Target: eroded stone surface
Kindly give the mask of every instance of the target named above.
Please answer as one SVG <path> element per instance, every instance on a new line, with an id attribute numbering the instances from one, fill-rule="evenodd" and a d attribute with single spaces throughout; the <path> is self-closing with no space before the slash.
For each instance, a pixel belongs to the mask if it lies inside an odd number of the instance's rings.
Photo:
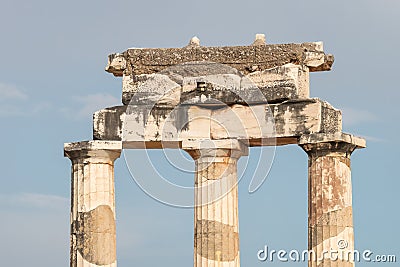
<path id="1" fill-rule="evenodd" d="M 93 210 L 79 213 L 78 218 L 76 222 L 77 226 L 73 226 L 78 230 L 77 235 L 77 248 L 79 252 L 86 261 L 100 266 L 114 263 L 116 260 L 116 250 L 114 249 L 116 246 L 116 228 L 113 210 L 108 206 L 104 205 L 100 205 Z"/>
<path id="2" fill-rule="evenodd" d="M 354 147 L 352 151 L 357 148 L 366 148 L 366 140 L 362 138 L 353 135 L 340 132 L 334 132 L 332 133 L 320 133 L 306 134 L 301 136 L 299 140 L 299 144 L 303 146 L 306 149 L 312 149 L 319 146 L 316 144 L 320 144 L 318 151 L 324 152 L 328 152 L 332 149 L 335 150 L 341 147 L 347 149 Z M 342 144 L 347 143 L 348 148 Z M 328 142 L 330 146 L 327 145 Z"/>
<path id="3" fill-rule="evenodd" d="M 141 104 L 148 105 L 155 104 L 162 105 L 175 106 L 180 103 L 181 93 L 181 86 L 164 74 L 142 74 L 144 75 L 132 76 L 124 76 L 123 81 L 122 94 L 123 98 L 122 100 L 124 104 Z"/>
<path id="4" fill-rule="evenodd" d="M 352 193 L 351 184 L 350 155 L 358 146 L 354 143 L 347 143 L 333 139 L 329 142 L 318 142 L 303 144 L 302 146 L 309 156 L 309 218 L 308 222 L 309 232 L 309 249 L 315 252 L 318 259 L 309 261 L 309 267 L 324 266 L 354 266 L 354 260 L 350 258 L 343 258 L 342 256 L 354 250 L 354 241 L 352 211 Z M 332 261 L 329 259 L 330 255 L 323 255 L 323 251 L 331 251 L 333 250 L 344 252 L 338 254 L 339 261 Z M 342 139 L 347 139 L 343 134 Z M 314 138 L 307 138 L 311 140 Z"/>
<path id="5" fill-rule="evenodd" d="M 261 91 L 266 100 L 270 103 L 293 99 L 302 99 L 309 98 L 309 71 L 308 67 L 290 63 L 277 67 L 261 71 L 256 71 L 247 75 L 241 82 L 242 90 L 251 90 L 254 86 Z"/>
<path id="6" fill-rule="evenodd" d="M 191 106 L 180 106 L 173 108 L 161 108 L 150 106 L 138 105 L 124 106 L 106 109 L 96 112 L 94 116 L 94 138 L 101 140 L 116 140 L 123 141 L 125 145 L 130 142 L 159 142 L 163 141 L 180 142 L 186 139 L 237 139 L 245 141 L 249 140 L 250 144 L 259 145 L 259 139 L 278 138 L 284 142 L 293 143 L 293 137 L 297 143 L 296 138 L 306 134 L 319 133 L 332 133 L 341 132 L 342 128 L 340 111 L 335 109 L 327 103 L 316 99 L 300 101 L 290 101 L 282 103 L 269 105 L 254 105 L 250 107 L 242 105 L 233 105 L 229 107 L 217 108 L 204 107 L 195 105 Z M 330 114 L 331 120 L 324 120 L 324 114 Z"/>
<path id="7" fill-rule="evenodd" d="M 239 237 L 237 232 L 235 232 L 235 227 L 215 221 L 201 220 L 196 221 L 196 228 L 198 229 L 195 233 L 195 244 L 198 253 L 201 257 L 218 262 L 229 262 L 233 261 L 238 257 L 239 249 Z M 201 264 L 196 266 L 202 266 Z"/>
<path id="8" fill-rule="evenodd" d="M 187 62 L 202 61 L 217 62 L 215 63 L 226 64 L 236 69 L 245 74 L 258 70 L 263 70 L 281 66 L 290 63 L 307 66 L 312 71 L 319 71 L 330 70 L 334 60 L 332 55 L 327 55 L 321 51 L 321 43 L 305 43 L 301 44 L 288 44 L 266 45 L 243 46 L 223 47 L 213 47 L 191 46 L 183 48 L 151 48 L 129 49 L 121 54 L 109 55 L 109 64 L 106 68 L 107 71 L 112 73 L 116 76 L 128 75 L 132 74 L 136 75 L 157 73 L 169 67 Z M 125 68 L 121 74 L 122 66 L 118 59 L 116 64 L 114 59 L 122 56 L 127 63 Z M 110 63 L 115 65 L 116 67 L 110 66 Z"/>
<path id="9" fill-rule="evenodd" d="M 114 75 L 118 76 L 122 76 L 122 75 L 129 65 L 128 65 L 125 57 L 123 56 L 125 55 L 119 54 L 118 53 L 116 54 L 109 55 L 108 59 L 108 63 L 105 69 L 107 72 L 111 72 L 115 74 Z"/>
<path id="10" fill-rule="evenodd" d="M 242 104 L 247 105 L 254 104 L 282 102 L 289 99 L 302 99 L 309 98 L 309 72 L 308 67 L 290 64 L 262 71 L 256 71 L 245 76 L 226 66 L 213 63 L 194 62 L 190 64 L 184 64 L 167 69 L 160 73 L 155 74 L 127 75 L 123 75 L 122 100 L 123 104 L 140 105 L 149 105 L 168 106 L 173 107 L 179 104 L 206 104 L 221 105 Z"/>

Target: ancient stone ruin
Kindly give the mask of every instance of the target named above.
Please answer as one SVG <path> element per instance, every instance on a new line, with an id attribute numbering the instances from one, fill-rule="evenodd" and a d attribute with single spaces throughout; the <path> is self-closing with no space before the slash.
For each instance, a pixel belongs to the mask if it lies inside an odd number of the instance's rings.
<path id="1" fill-rule="evenodd" d="M 249 155 L 249 147 L 262 146 L 276 146 L 296 144 L 302 147 L 309 157 L 308 228 L 308 249 L 319 255 L 325 250 L 338 249 L 339 240 L 347 242 L 343 250 L 351 252 L 354 248 L 350 156 L 355 149 L 366 147 L 364 139 L 342 132 L 342 112 L 319 98 L 310 98 L 309 72 L 330 71 L 334 60 L 333 56 L 324 53 L 322 42 L 295 44 L 266 45 L 264 35 L 257 35 L 253 44 L 249 46 L 219 47 L 202 47 L 198 38 L 193 38 L 187 46 L 182 48 L 139 49 L 133 48 L 119 54 L 110 54 L 106 71 L 122 79 L 122 106 L 104 108 L 93 115 L 93 140 L 65 144 L 64 153 L 72 162 L 71 225 L 71 250 L 70 267 L 116 266 L 115 194 L 114 189 L 114 162 L 120 155 L 122 149 L 154 149 L 175 148 L 187 151 L 195 162 L 196 173 L 194 179 L 195 216 L 194 221 L 194 266 L 240 266 L 238 216 L 237 162 L 240 157 Z M 310 259 L 309 266 L 354 266 L 354 260 L 341 258 L 334 262 L 326 256 L 316 261 Z"/>

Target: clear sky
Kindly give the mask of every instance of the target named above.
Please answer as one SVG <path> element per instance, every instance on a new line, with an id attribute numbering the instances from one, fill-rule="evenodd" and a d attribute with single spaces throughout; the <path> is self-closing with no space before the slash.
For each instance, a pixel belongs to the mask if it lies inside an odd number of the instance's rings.
<path id="1" fill-rule="evenodd" d="M 91 139 L 91 115 L 95 110 L 119 104 L 121 96 L 121 80 L 104 71 L 108 54 L 123 51 L 130 47 L 181 47 L 186 45 L 192 36 L 197 35 L 205 46 L 244 45 L 251 44 L 256 33 L 265 33 L 268 43 L 324 41 L 325 51 L 335 55 L 334 69 L 330 72 L 311 73 L 311 95 L 326 100 L 343 111 L 345 131 L 366 137 L 369 148 L 354 153 L 352 157 L 353 183 L 353 208 L 355 231 L 355 245 L 358 250 L 370 249 L 377 254 L 395 254 L 400 262 L 399 167 L 399 107 L 400 89 L 397 81 L 399 77 L 400 48 L 400 0 L 309 1 L 266 0 L 230 1 L 223 0 L 183 1 L 102 1 L 0 0 L 0 123 L 1 164 L 0 209 L 0 246 L 1 266 L 18 267 L 22 266 L 43 267 L 69 266 L 69 219 L 70 161 L 63 157 L 63 143 Z M 298 146 L 278 147 L 270 174 L 261 188 L 254 194 L 247 193 L 248 181 L 245 176 L 240 185 L 240 229 L 242 266 L 305 266 L 304 263 L 273 263 L 259 262 L 255 253 L 266 245 L 275 249 L 307 249 L 307 156 Z M 116 163 L 117 234 L 119 266 L 191 266 L 193 245 L 193 211 L 163 205 L 144 194 L 132 180 L 122 157 Z M 394 264 L 359 263 L 359 266 L 398 266 Z M 182 175 L 182 179 L 194 179 L 189 175 Z M 160 160 L 157 164 L 162 168 L 166 163 Z M 138 157 L 137 166 L 142 166 Z"/>

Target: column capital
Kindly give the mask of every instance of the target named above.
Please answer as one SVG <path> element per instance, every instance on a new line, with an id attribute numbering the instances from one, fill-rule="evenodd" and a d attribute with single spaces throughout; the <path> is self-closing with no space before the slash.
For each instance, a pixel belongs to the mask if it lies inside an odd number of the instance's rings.
<path id="1" fill-rule="evenodd" d="M 339 153 L 349 155 L 356 149 L 366 148 L 366 143 L 365 139 L 349 134 L 343 133 L 327 134 L 323 133 L 319 133 L 315 134 L 305 135 L 301 136 L 298 143 L 303 149 L 306 153 L 311 154 L 326 155 L 334 153 Z"/>
<path id="2" fill-rule="evenodd" d="M 91 141 L 85 141 L 70 143 L 64 143 L 64 156 L 69 158 L 72 161 L 80 159 L 91 159 L 89 158 L 98 159 L 103 159 L 107 161 L 113 161 L 119 157 L 122 150 L 122 141 L 102 141 L 95 140 Z"/>
<path id="3" fill-rule="evenodd" d="M 200 158 L 211 157 L 226 157 L 238 159 L 242 156 L 248 156 L 248 146 L 242 142 L 236 139 L 224 139 L 222 140 L 186 140 L 182 141 L 182 149 L 186 151 L 196 160 Z"/>

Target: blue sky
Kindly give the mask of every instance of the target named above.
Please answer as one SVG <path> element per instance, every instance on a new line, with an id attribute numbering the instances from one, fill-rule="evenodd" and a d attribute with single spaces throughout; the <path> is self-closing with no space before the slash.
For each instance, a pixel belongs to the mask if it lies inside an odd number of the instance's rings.
<path id="1" fill-rule="evenodd" d="M 251 44 L 256 33 L 265 33 L 268 43 L 324 41 L 326 52 L 334 54 L 336 60 L 332 72 L 311 73 L 311 95 L 326 100 L 343 111 L 345 131 L 367 137 L 368 148 L 354 153 L 352 159 L 353 181 L 353 201 L 356 249 L 369 249 L 378 254 L 395 254 L 400 261 L 399 199 L 399 115 L 398 102 L 400 91 L 397 83 L 400 58 L 399 16 L 400 2 L 395 0 L 313 1 L 204 1 L 97 1 L 1 0 L 0 17 L 0 50 L 2 62 L 0 66 L 0 142 L 1 146 L 0 229 L 0 254 L 4 266 L 16 267 L 23 266 L 42 267 L 69 266 L 69 221 L 70 161 L 63 157 L 63 143 L 91 139 L 91 115 L 95 110 L 121 103 L 121 80 L 103 71 L 109 53 L 123 51 L 130 47 L 182 47 L 196 34 L 206 46 Z M 271 171 L 264 185 L 254 195 L 247 192 L 249 180 L 244 177 L 240 185 L 240 210 L 241 260 L 243 266 L 304 266 L 304 263 L 263 263 L 258 261 L 255 253 L 265 245 L 278 249 L 305 249 L 307 245 L 307 156 L 298 146 L 278 147 Z M 131 179 L 123 158 L 116 161 L 116 182 L 118 258 L 119 266 L 188 266 L 192 265 L 193 227 L 193 212 L 189 209 L 172 208 L 155 201 L 143 193 Z M 356 266 L 380 266 L 375 263 L 360 263 Z M 182 179 L 192 179 L 191 175 L 182 175 Z M 161 168 L 167 163 L 159 161 Z"/>

